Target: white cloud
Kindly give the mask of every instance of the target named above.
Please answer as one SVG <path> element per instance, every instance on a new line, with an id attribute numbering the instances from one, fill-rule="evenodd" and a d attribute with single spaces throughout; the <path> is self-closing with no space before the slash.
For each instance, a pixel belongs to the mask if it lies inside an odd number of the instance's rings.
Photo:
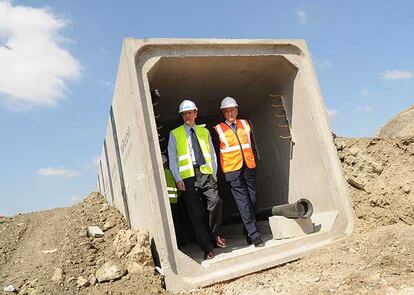
<path id="1" fill-rule="evenodd" d="M 384 79 L 387 80 L 405 80 L 410 79 L 414 76 L 413 72 L 412 72 L 405 70 L 390 70 L 383 73 L 381 74 Z"/>
<path id="2" fill-rule="evenodd" d="M 67 178 L 71 178 L 79 176 L 81 173 L 77 170 L 70 170 L 62 168 L 58 168 L 49 167 L 45 168 L 41 168 L 38 170 L 38 174 L 44 176 L 62 176 Z"/>
<path id="3" fill-rule="evenodd" d="M 358 113 L 359 112 L 370 112 L 374 109 L 370 106 L 364 106 L 358 105 L 356 109 Z"/>
<path id="4" fill-rule="evenodd" d="M 300 23 L 305 24 L 307 23 L 307 12 L 306 14 L 305 10 L 301 9 L 299 10 L 297 10 L 297 16 Z"/>
<path id="5" fill-rule="evenodd" d="M 331 68 L 333 66 L 332 62 L 328 61 L 323 61 L 315 60 L 315 63 L 316 67 L 321 68 Z"/>
<path id="6" fill-rule="evenodd" d="M 67 86 L 68 81 L 80 78 L 81 65 L 68 51 L 61 47 L 59 43 L 65 39 L 58 33 L 67 23 L 63 20 L 58 18 L 48 9 L 39 9 L 26 6 L 13 6 L 9 0 L 0 0 L 0 96 L 6 104 L 19 107 L 44 106 L 52 106 L 65 97 L 68 91 Z"/>
<path id="7" fill-rule="evenodd" d="M 99 78 L 98 83 L 112 90 L 114 88 L 114 84 L 110 81 L 100 80 Z"/>
<path id="8" fill-rule="evenodd" d="M 369 90 L 365 89 L 362 89 L 359 94 L 361 96 L 368 96 L 370 94 Z"/>
<path id="9" fill-rule="evenodd" d="M 331 110 L 327 110 L 328 114 L 328 117 L 331 118 L 335 117 L 339 112 L 337 111 L 339 110 L 333 109 L 329 109 Z"/>
<path id="10" fill-rule="evenodd" d="M 92 159 L 91 157 L 91 161 L 94 167 L 99 167 L 100 163 L 100 157 L 101 156 L 98 155 L 94 156 Z"/>
<path id="11" fill-rule="evenodd" d="M 71 197 L 70 196 L 70 201 L 73 203 L 77 203 L 81 201 L 83 199 L 79 196 L 75 195 Z"/>

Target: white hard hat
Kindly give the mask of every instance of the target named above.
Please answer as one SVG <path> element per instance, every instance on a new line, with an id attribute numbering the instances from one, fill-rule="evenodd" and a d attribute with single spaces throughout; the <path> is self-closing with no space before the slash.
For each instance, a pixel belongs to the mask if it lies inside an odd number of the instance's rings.
<path id="1" fill-rule="evenodd" d="M 195 110 L 199 110 L 198 109 L 195 104 L 195 103 L 189 100 L 186 100 L 182 101 L 179 107 L 179 113 L 181 113 L 185 111 Z"/>
<path id="2" fill-rule="evenodd" d="M 238 105 L 235 99 L 231 97 L 225 97 L 222 101 L 220 106 L 220 110 L 221 109 L 233 107 L 238 107 Z"/>
<path id="3" fill-rule="evenodd" d="M 162 156 L 162 161 L 164 165 L 167 161 L 167 158 L 163 153 Z"/>

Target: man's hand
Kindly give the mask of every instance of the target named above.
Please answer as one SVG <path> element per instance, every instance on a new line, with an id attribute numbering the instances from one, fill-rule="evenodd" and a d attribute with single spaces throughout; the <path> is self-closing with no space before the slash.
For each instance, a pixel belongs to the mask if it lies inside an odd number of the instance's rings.
<path id="1" fill-rule="evenodd" d="M 186 190 L 185 185 L 183 180 L 180 180 L 176 182 L 177 189 L 180 191 L 184 191 Z"/>

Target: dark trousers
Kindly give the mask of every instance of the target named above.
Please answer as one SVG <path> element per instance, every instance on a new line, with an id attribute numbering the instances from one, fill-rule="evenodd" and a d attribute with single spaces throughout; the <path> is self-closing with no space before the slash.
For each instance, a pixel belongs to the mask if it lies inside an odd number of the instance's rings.
<path id="1" fill-rule="evenodd" d="M 212 249 L 213 247 L 212 242 L 220 232 L 222 213 L 222 201 L 218 194 L 218 187 L 216 182 L 211 175 L 202 174 L 199 169 L 195 168 L 195 176 L 185 179 L 183 179 L 186 189 L 183 193 L 183 197 L 194 231 L 198 243 L 203 250 Z M 208 217 L 206 214 L 208 209 Z"/>
<path id="2" fill-rule="evenodd" d="M 248 235 L 251 239 L 255 239 L 260 237 L 260 233 L 257 228 L 255 214 L 256 192 L 256 180 L 255 169 L 250 169 L 244 166 L 242 169 L 235 171 L 225 173 L 226 180 L 230 185 L 231 191 L 234 199 L 238 208 L 243 223 Z"/>
<path id="3" fill-rule="evenodd" d="M 190 242 L 191 233 L 189 229 L 192 229 L 190 225 L 188 223 L 186 219 L 187 215 L 183 202 L 180 197 L 177 203 L 170 203 L 170 204 L 172 215 L 176 236 L 177 244 L 179 248 L 186 245 L 189 240 Z"/>

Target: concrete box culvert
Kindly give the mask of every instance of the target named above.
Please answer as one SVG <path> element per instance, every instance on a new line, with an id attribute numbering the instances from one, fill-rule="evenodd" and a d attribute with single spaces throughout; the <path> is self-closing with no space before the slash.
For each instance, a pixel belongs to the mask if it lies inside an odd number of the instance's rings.
<path id="1" fill-rule="evenodd" d="M 120 210 L 132 228 L 149 230 L 152 238 L 156 259 L 163 271 L 167 289 L 175 292 L 230 279 L 264 269 L 302 257 L 309 251 L 349 235 L 353 227 L 353 211 L 347 187 L 332 139 L 327 115 L 306 44 L 303 40 L 229 40 L 207 39 L 124 39 L 113 100 L 101 161 L 98 187 L 112 205 Z M 315 229 L 314 233 L 278 240 L 272 239 L 269 222 L 265 220 L 259 224 L 266 242 L 264 248 L 255 248 L 246 244 L 242 231 L 242 222 L 225 222 L 238 214 L 232 198 L 224 183 L 220 180 L 220 194 L 224 201 L 224 218 L 223 231 L 229 242 L 228 248 L 217 250 L 214 259 L 202 262 L 202 251 L 194 244 L 179 250 L 177 246 L 160 153 L 166 149 L 169 131 L 182 123 L 177 113 L 179 103 L 185 98 L 193 98 L 199 109 L 198 124 L 205 124 L 210 129 L 221 120 L 219 105 L 223 96 L 233 96 L 238 100 L 240 117 L 248 119 L 252 125 L 258 158 L 257 169 L 258 190 L 257 203 L 258 210 L 276 205 L 290 203 L 305 197 L 312 202 L 314 211 L 311 221 Z M 153 107 L 150 91 L 157 88 L 161 94 L 160 103 Z"/>

